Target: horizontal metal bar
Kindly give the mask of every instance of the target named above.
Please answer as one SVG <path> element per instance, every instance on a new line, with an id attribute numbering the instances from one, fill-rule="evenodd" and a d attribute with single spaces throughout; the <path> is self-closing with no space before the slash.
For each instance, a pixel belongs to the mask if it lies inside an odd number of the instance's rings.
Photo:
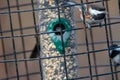
<path id="1" fill-rule="evenodd" d="M 26 77 L 28 75 L 36 75 L 41 73 L 39 72 L 33 72 L 35 73 L 31 73 L 19 75 L 19 78 L 24 77 Z M 0 79 L 1 80 L 7 80 L 17 78 L 17 76 L 11 76 L 9 77 Z"/>
<path id="2" fill-rule="evenodd" d="M 92 75 L 92 77 L 96 77 L 109 75 L 115 73 L 113 74 L 118 73 L 120 73 L 120 71 L 116 71 L 112 72 L 104 73 L 100 74 Z M 35 73 L 31 73 L 20 75 L 18 76 L 20 77 L 25 77 L 27 75 L 33 75 L 40 74 L 40 72 L 33 72 Z M 72 79 L 67 79 L 70 80 L 74 80 L 83 79 L 90 78 L 90 76 L 83 76 L 81 77 L 74 78 Z M 4 78 L 0 79 L 0 80 L 4 80 L 17 78 L 17 76 L 12 76 L 10 77 Z"/>
<path id="3" fill-rule="evenodd" d="M 35 8 L 34 10 L 32 9 L 20 10 L 11 10 L 10 12 L 8 11 L 0 12 L 0 14 L 5 14 L 14 13 L 27 12 L 37 11 L 41 10 L 52 9 L 57 9 L 59 7 L 57 6 L 53 7 L 43 8 Z M 83 4 L 88 4 L 101 2 L 103 1 L 94 1 L 92 2 L 86 2 Z M 69 5 L 63 7 L 71 7 L 69 6 L 73 7 L 71 5 L 67 6 Z M 83 5 L 81 4 L 75 4 L 78 5 Z M 109 1 L 107 0 L 102 0 L 105 1 Z"/>
<path id="4" fill-rule="evenodd" d="M 24 4 L 14 5 L 10 6 L 10 8 L 12 8 L 21 7 L 33 5 L 30 3 L 22 3 Z M 0 7 L 0 10 L 4 10 L 9 8 L 8 7 Z M 38 3 L 36 2 L 32 3 L 35 5 Z"/>
<path id="5" fill-rule="evenodd" d="M 32 52 L 32 50 L 27 50 L 23 51 L 16 52 L 19 56 L 19 54 L 23 54 L 24 51 L 27 55 L 28 52 Z M 97 52 L 104 51 L 108 50 L 109 49 L 100 49 L 102 50 L 98 50 L 90 51 L 89 53 Z M 94 45 L 99 44 L 104 44 L 108 42 L 105 41 L 101 41 L 99 42 L 95 42 L 94 41 Z M 5 57 L 9 56 L 13 56 L 13 53 L 8 53 L 4 55 L 0 55 L 0 57 L 7 56 Z M 87 44 L 85 43 L 77 43 L 79 44 L 74 44 L 78 46 L 83 46 Z M 88 53 L 86 52 L 83 52 L 74 54 L 75 55 L 80 55 Z M 113 40 L 115 41 L 111 41 L 114 43 L 120 43 L 120 40 Z M 93 43 L 88 43 L 88 45 L 92 45 Z M 111 43 L 111 42 L 110 41 L 110 43 Z"/>
<path id="6" fill-rule="evenodd" d="M 29 61 L 43 59 L 48 59 L 55 58 L 59 58 L 64 57 L 62 55 L 60 56 L 54 56 L 46 57 L 34 58 L 30 59 L 32 58 L 20 59 L 16 59 L 18 60 L 13 59 L 7 60 L 0 60 L 0 63 L 13 62 L 17 61 L 18 62 L 25 61 Z M 66 57 L 69 56 L 76 56 L 80 55 L 87 54 L 88 52 L 82 52 L 80 53 L 74 53 L 74 55 L 72 54 L 65 55 Z M 95 52 L 93 53 L 98 52 L 102 51 L 100 52 L 105 51 L 109 49 L 100 49 L 100 50 L 89 51 L 89 54 L 90 53 L 92 53 Z"/>
<path id="7" fill-rule="evenodd" d="M 25 26 L 22 28 L 18 28 L 11 30 L 14 31 L 14 32 L 17 31 L 24 30 L 35 29 L 35 27 L 38 27 L 38 25 L 36 26 L 26 26 L 25 28 Z M 10 30 L 0 30 L 0 33 L 7 33 L 12 31 Z"/>
<path id="8" fill-rule="evenodd" d="M 52 32 L 42 32 L 35 34 L 37 33 L 31 34 L 23 34 L 11 36 L 0 36 L 1 39 L 6 38 L 11 38 L 20 37 L 33 36 L 45 34 L 48 34 L 57 32 L 58 31 L 54 31 Z M 67 30 L 68 31 L 76 30 L 85 29 L 83 28 L 74 28 L 70 30 Z M 115 24 L 116 24 L 120 23 L 120 22 L 115 22 L 107 24 L 105 25 L 109 25 L 112 24 L 110 25 Z M 92 26 L 93 28 L 98 26 Z M 104 26 L 105 24 L 101 25 Z M 66 30 L 62 30 L 65 31 L 66 31 Z M 108 27 L 109 27 L 110 26 L 108 26 Z M 111 27 L 112 27 L 113 26 L 111 26 Z"/>
<path id="9" fill-rule="evenodd" d="M 101 74 L 91 75 L 93 76 L 91 77 L 96 77 L 109 75 L 111 74 L 120 73 L 120 71 L 113 71 L 115 72 L 110 72 Z M 82 79 L 89 78 L 92 76 L 83 76 L 81 77 L 70 79 L 68 80 L 77 80 Z"/>

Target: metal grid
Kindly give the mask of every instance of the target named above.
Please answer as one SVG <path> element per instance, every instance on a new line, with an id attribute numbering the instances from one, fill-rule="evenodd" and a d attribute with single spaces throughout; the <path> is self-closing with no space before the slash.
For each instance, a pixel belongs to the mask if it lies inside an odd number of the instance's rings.
<path id="1" fill-rule="evenodd" d="M 0 17 L 1 15 L 0 21 L 1 25 L 0 26 L 0 42 L 1 48 L 0 61 L 1 73 L 0 80 L 32 80 L 36 79 L 39 80 L 43 80 L 42 66 L 40 65 L 42 64 L 41 60 L 46 59 L 56 58 L 63 57 L 63 56 L 47 57 L 29 58 L 30 55 L 33 49 L 35 43 L 40 43 L 39 40 L 39 35 L 47 34 L 45 33 L 39 33 L 38 20 L 38 10 L 43 10 L 46 8 L 40 8 L 42 9 L 37 8 L 37 1 L 29 0 L 25 2 L 22 2 L 22 0 L 1 0 L 1 4 L 2 2 L 6 5 L 2 5 L 2 7 L 0 7 Z M 104 22 L 103 27 L 102 29 L 104 33 L 102 34 L 104 38 L 102 39 L 104 40 L 97 41 L 96 37 L 94 34 L 100 33 L 99 30 L 98 26 L 92 26 L 92 30 L 88 30 L 84 25 L 80 26 L 79 23 L 81 24 L 81 20 L 75 20 L 77 28 L 72 29 L 77 32 L 78 37 L 82 38 L 81 37 L 81 36 L 85 38 L 82 40 L 76 40 L 78 41 L 77 46 L 79 48 L 77 53 L 71 56 L 78 56 L 79 67 L 78 72 L 79 70 L 79 76 L 75 78 L 69 80 L 83 80 L 81 79 L 88 80 L 104 80 L 108 79 L 113 80 L 119 80 L 119 69 L 114 68 L 114 65 L 109 57 L 109 51 L 108 47 L 112 44 L 115 43 L 119 43 L 119 40 L 115 40 L 114 37 L 113 29 L 117 28 L 113 26 L 119 25 L 119 20 L 112 21 L 112 19 L 108 13 L 106 20 L 105 18 Z M 91 2 L 87 0 L 81 1 L 83 0 L 79 0 L 77 5 L 82 4 L 88 4 L 97 3 L 101 4 L 106 7 L 107 11 L 109 12 L 108 2 L 110 2 L 106 0 L 104 1 L 95 1 Z M 103 59 L 101 59 L 103 55 L 108 58 L 102 60 Z M 108 71 L 103 71 L 103 73 L 100 72 L 100 70 L 106 70 L 104 69 L 108 69 Z M 23 18 L 26 16 L 30 17 L 29 19 Z M 72 55 L 64 55 L 64 58 L 65 57 L 70 56 Z M 106 63 L 102 62 L 100 62 L 106 59 Z M 108 78 L 104 78 L 105 76 L 110 77 Z M 72 6 L 68 6 L 71 7 L 76 6 L 74 5 Z M 16 21 L 16 24 L 13 22 Z M 59 7 L 55 7 L 53 8 L 57 8 Z M 17 17 L 13 16 L 17 15 Z M 81 35 L 79 36 L 79 34 L 83 34 Z M 102 48 L 100 47 L 98 46 L 102 46 Z M 84 62 L 85 60 L 85 64 L 83 64 Z M 69 79 L 68 76 L 67 79 Z M 39 44 L 38 47 L 39 49 Z"/>

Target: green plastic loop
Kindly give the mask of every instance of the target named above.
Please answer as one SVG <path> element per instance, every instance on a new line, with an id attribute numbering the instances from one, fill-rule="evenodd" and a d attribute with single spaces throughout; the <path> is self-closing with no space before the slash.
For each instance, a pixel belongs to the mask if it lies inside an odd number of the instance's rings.
<path id="1" fill-rule="evenodd" d="M 66 50 L 63 48 L 66 48 L 68 41 L 70 37 L 71 31 L 71 27 L 67 20 L 64 18 L 57 18 L 55 19 L 54 19 L 48 23 L 47 28 L 47 32 L 52 32 L 50 33 L 49 34 L 49 35 L 51 39 L 51 40 L 54 44 L 55 45 L 57 50 L 58 50 L 60 54 L 64 54 L 64 50 Z"/>

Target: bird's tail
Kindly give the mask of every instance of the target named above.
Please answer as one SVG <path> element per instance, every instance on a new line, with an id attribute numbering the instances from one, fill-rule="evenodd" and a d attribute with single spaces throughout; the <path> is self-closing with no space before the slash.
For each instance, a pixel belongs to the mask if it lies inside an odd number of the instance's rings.
<path id="1" fill-rule="evenodd" d="M 30 54 L 30 58 L 37 58 L 39 56 L 40 52 L 40 45 L 38 44 L 37 46 L 37 43 L 32 51 L 31 56 Z"/>

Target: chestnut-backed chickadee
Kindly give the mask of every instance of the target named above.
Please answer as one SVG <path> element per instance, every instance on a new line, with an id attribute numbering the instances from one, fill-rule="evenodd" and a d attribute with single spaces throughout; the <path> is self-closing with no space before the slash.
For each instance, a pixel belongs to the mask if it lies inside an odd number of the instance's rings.
<path id="1" fill-rule="evenodd" d="M 102 7 L 99 5 L 93 5 L 91 4 L 92 5 L 88 4 L 75 5 L 78 3 L 74 2 L 66 2 L 70 5 L 74 5 L 74 7 L 78 8 L 80 12 L 80 16 L 82 21 L 85 22 L 85 23 L 89 29 L 91 29 L 91 25 L 94 24 L 99 24 L 100 28 L 102 23 L 102 22 L 105 17 L 107 13 L 107 12 L 104 7 Z"/>
<path id="2" fill-rule="evenodd" d="M 119 64 L 120 66 L 120 45 L 113 44 L 109 47 L 110 49 L 110 57 L 115 63 L 116 68 Z"/>

